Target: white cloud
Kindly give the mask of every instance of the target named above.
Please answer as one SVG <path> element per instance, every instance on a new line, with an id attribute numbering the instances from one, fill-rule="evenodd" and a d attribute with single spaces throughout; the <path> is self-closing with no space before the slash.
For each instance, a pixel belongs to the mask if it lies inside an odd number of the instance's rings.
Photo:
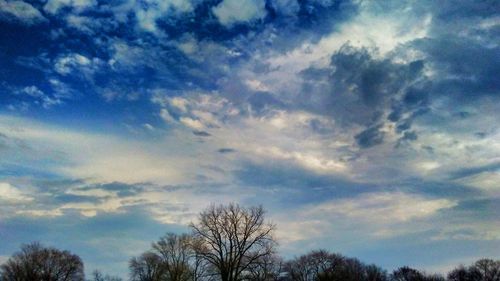
<path id="1" fill-rule="evenodd" d="M 78 71 L 82 73 L 87 76 L 91 75 L 98 69 L 101 64 L 101 60 L 97 58 L 91 59 L 83 55 L 74 53 L 75 54 L 69 54 L 65 56 L 61 56 L 55 61 L 55 65 L 54 67 L 56 72 L 62 75 L 67 75 L 72 73 Z"/>
<path id="2" fill-rule="evenodd" d="M 72 98 L 74 93 L 74 90 L 67 84 L 57 79 L 51 78 L 53 79 L 49 79 L 49 82 L 54 92 L 53 93 L 54 97 L 58 99 L 63 99 Z"/>
<path id="3" fill-rule="evenodd" d="M 427 199 L 421 196 L 398 192 L 396 193 L 374 193 L 364 194 L 352 199 L 335 200 L 321 204 L 309 210 L 305 211 L 305 216 L 321 217 L 321 214 L 334 214 L 340 216 L 362 220 L 371 223 L 383 224 L 392 223 L 405 222 L 414 219 L 429 217 L 435 214 L 439 210 L 456 206 L 457 203 L 446 199 Z"/>
<path id="4" fill-rule="evenodd" d="M 216 137 L 204 142 L 215 151 L 221 147 L 230 147 L 237 150 L 239 157 L 259 163 L 274 160 L 285 162 L 291 162 L 304 168 L 322 174 L 330 173 L 348 175 L 350 170 L 347 162 L 342 159 L 346 154 L 339 151 L 349 144 L 350 136 L 336 135 L 332 141 L 333 133 L 318 135 L 310 124 L 314 123 L 318 126 L 333 129 L 335 123 L 327 118 L 307 112 L 278 110 L 271 111 L 264 115 L 257 116 L 242 114 L 240 109 L 227 99 L 217 94 L 192 93 L 182 98 L 178 97 L 168 97 L 159 93 L 153 97 L 153 102 L 161 106 L 160 115 L 168 124 L 179 124 L 194 130 L 205 130 Z M 173 110 L 179 117 L 179 121 L 174 120 L 171 113 Z M 324 147 L 328 147 L 330 151 L 326 152 Z M 302 142 L 297 142 L 298 138 Z"/>
<path id="5" fill-rule="evenodd" d="M 465 185 L 480 189 L 492 196 L 500 197 L 500 170 L 495 171 L 488 171 L 480 173 L 457 180 L 457 182 Z"/>
<path id="6" fill-rule="evenodd" d="M 66 194 L 78 195 L 82 196 L 97 197 L 111 197 L 116 196 L 116 192 L 109 191 L 101 189 L 95 188 L 91 189 L 72 189 L 66 192 Z"/>
<path id="7" fill-rule="evenodd" d="M 491 170 L 480 171 L 481 167 L 486 167 L 494 165 L 500 161 L 500 146 L 497 139 L 500 137 L 500 132 L 493 120 L 497 118 L 494 112 L 498 110 L 497 105 L 489 106 L 484 104 L 483 108 L 485 115 L 475 117 L 471 117 L 466 121 L 446 123 L 446 128 L 439 131 L 435 130 L 432 125 L 422 124 L 417 123 L 413 126 L 419 133 L 419 137 L 414 143 L 414 147 L 427 147 L 432 148 L 432 153 L 421 153 L 407 154 L 407 164 L 406 171 L 420 177 L 425 177 L 432 180 L 445 181 L 451 176 L 463 170 L 472 169 L 478 169 L 477 173 L 464 177 L 455 180 L 455 182 L 483 190 L 491 195 L 499 195 L 499 189 L 495 181 L 499 178 L 497 170 Z M 476 137 L 472 132 L 489 132 L 490 133 L 481 138 Z M 453 127 L 460 126 L 460 129 Z"/>
<path id="8" fill-rule="evenodd" d="M 139 68 L 145 67 L 152 68 L 160 72 L 169 72 L 165 68 L 166 66 L 164 60 L 158 56 L 163 52 L 156 46 L 141 42 L 126 42 L 119 39 L 114 39 L 110 45 L 111 57 L 106 63 L 114 70 L 118 72 L 123 72 L 125 73 L 130 72 L 134 73 Z"/>
<path id="9" fill-rule="evenodd" d="M 81 12 L 87 9 L 93 8 L 97 5 L 97 1 L 95 0 L 49 0 L 44 6 L 44 10 L 49 13 L 54 14 L 58 13 L 62 8 L 70 7 L 72 9 L 76 12 Z"/>
<path id="10" fill-rule="evenodd" d="M 113 11 L 115 20 L 119 22 L 126 22 L 130 14 L 134 14 L 137 21 L 136 26 L 139 30 L 153 33 L 157 35 L 164 35 L 157 29 L 157 21 L 163 19 L 174 18 L 186 13 L 192 12 L 198 0 L 147 0 L 143 1 L 133 0 L 126 0 L 117 5 L 113 5 L 110 9 Z"/>
<path id="11" fill-rule="evenodd" d="M 264 18 L 266 14 L 265 5 L 265 0 L 225 0 L 211 10 L 215 14 L 218 19 L 220 23 L 226 26 L 230 26 L 234 24 L 242 22 L 246 22 L 258 19 Z"/>
<path id="12" fill-rule="evenodd" d="M 200 130 L 205 128 L 203 127 L 205 127 L 201 121 L 187 117 L 181 117 L 180 120 L 181 123 L 193 129 Z"/>
<path id="13" fill-rule="evenodd" d="M 148 123 L 144 123 L 143 126 L 146 130 L 151 131 L 155 131 L 155 127 L 152 125 Z"/>
<path id="14" fill-rule="evenodd" d="M 477 240 L 481 240 L 485 241 L 490 240 L 500 240 L 500 227 L 498 226 L 500 221 L 495 219 L 492 221 L 485 221 L 477 220 L 471 221 L 464 223 L 456 223 L 452 224 L 450 223 L 441 225 L 442 228 L 439 233 L 430 238 L 433 240 Z"/>
<path id="15" fill-rule="evenodd" d="M 87 178 L 92 181 L 103 182 L 110 182 L 117 181 L 129 183 L 144 182 L 151 182 L 165 184 L 190 183 L 189 167 L 197 164 L 188 158 L 181 157 L 184 152 L 183 144 L 179 144 L 177 140 L 172 139 L 143 143 L 120 138 L 116 136 L 82 132 L 55 127 L 25 119 L 5 116 L 0 116 L 0 131 L 18 139 L 34 149 L 27 151 L 18 151 L 15 158 L 9 159 L 9 161 L 19 161 L 19 165 L 29 165 L 36 169 L 38 164 L 43 166 L 44 172 L 52 172 L 74 178 Z M 43 160 L 55 164 L 51 165 L 43 164 Z"/>
<path id="16" fill-rule="evenodd" d="M 134 11 L 136 15 L 138 23 L 139 28 L 145 31 L 152 32 L 157 32 L 157 28 L 156 21 L 163 17 L 174 16 L 180 13 L 184 13 L 192 11 L 193 9 L 192 1 L 184 0 L 148 0 L 143 3 L 137 2 Z"/>
<path id="17" fill-rule="evenodd" d="M 6 15 L 11 16 L 15 18 L 25 24 L 32 25 L 46 20 L 42 15 L 39 10 L 38 10 L 28 3 L 21 1 L 10 1 L 0 0 L 0 18 L 5 18 Z"/>
<path id="18" fill-rule="evenodd" d="M 110 20 L 101 20 L 86 16 L 82 16 L 75 14 L 68 14 L 65 18 L 68 25 L 69 26 L 89 35 L 92 35 L 98 32 L 102 27 L 109 28 L 116 23 Z"/>
<path id="19" fill-rule="evenodd" d="M 285 162 L 289 162 L 296 163 L 303 167 L 303 168 L 311 170 L 321 174 L 337 174 L 345 172 L 348 170 L 347 163 L 334 159 L 325 158 L 318 152 L 285 151 L 277 147 L 270 146 L 268 147 L 264 147 L 256 147 L 254 152 L 264 159 L 269 158 L 277 159 Z"/>
<path id="20" fill-rule="evenodd" d="M 222 119 L 237 115 L 235 108 L 228 100 L 215 93 L 211 94 L 194 92 L 184 95 L 187 97 L 170 97 L 160 91 L 156 91 L 156 94 L 152 97 L 152 102 L 162 106 L 160 114 L 165 121 L 170 122 L 174 121 L 171 112 L 181 116 L 178 118 L 180 123 L 188 127 L 195 129 L 213 128 L 222 126 Z"/>
<path id="21" fill-rule="evenodd" d="M 319 67 L 327 66 L 330 62 L 330 57 L 344 45 L 349 44 L 355 47 L 363 47 L 379 51 L 373 54 L 382 57 L 387 55 L 399 45 L 418 38 L 422 38 L 426 36 L 432 19 L 430 15 L 420 18 L 415 18 L 409 15 L 409 10 L 403 10 L 398 13 L 386 14 L 382 17 L 380 14 L 374 15 L 373 10 L 369 5 L 361 6 L 361 11 L 353 20 L 343 23 L 333 32 L 322 37 L 319 41 L 314 43 L 306 41 L 300 46 L 295 49 L 288 52 L 269 55 L 267 60 L 276 71 L 282 75 L 286 74 L 292 77 L 302 70 L 312 66 Z M 287 80 L 281 82 L 287 83 Z"/>
<path id="22" fill-rule="evenodd" d="M 24 93 L 30 96 L 35 97 L 40 97 L 44 96 L 44 93 L 35 86 L 28 86 L 30 87 L 25 87 L 23 90 Z"/>
<path id="23" fill-rule="evenodd" d="M 170 113 L 166 108 L 162 108 L 160 111 L 160 116 L 165 122 L 170 123 L 174 123 L 175 121 L 171 114 Z"/>
<path id="24" fill-rule="evenodd" d="M 198 41 L 191 35 L 185 35 L 187 36 L 183 36 L 177 45 L 177 47 L 187 55 L 189 56 L 194 54 L 199 51 L 200 46 L 199 45 Z"/>
<path id="25" fill-rule="evenodd" d="M 65 210 L 75 210 L 79 211 L 82 216 L 88 217 L 92 217 L 96 216 L 99 212 L 108 213 L 117 213 L 126 211 L 122 208 L 129 204 L 124 204 L 123 199 L 117 198 L 110 198 L 98 203 L 91 203 L 87 202 L 77 203 L 71 203 L 65 204 L 58 208 L 61 212 L 61 213 Z"/>
<path id="26" fill-rule="evenodd" d="M 44 108 L 48 108 L 54 105 L 61 104 L 62 102 L 60 99 L 52 97 L 46 94 L 37 87 L 35 86 L 28 86 L 16 92 L 18 93 L 16 94 L 22 94 L 27 95 L 35 99 L 35 103 L 37 104 L 41 104 Z"/>
<path id="27" fill-rule="evenodd" d="M 247 199 L 255 197 L 254 191 L 241 187 L 230 185 L 224 185 L 211 190 L 202 186 L 198 187 L 182 188 L 171 190 L 154 190 L 139 196 L 142 200 L 149 202 L 149 211 L 153 214 L 153 218 L 162 223 L 171 224 L 182 224 L 186 225 L 195 220 L 200 212 L 211 204 L 227 204 L 231 202 L 241 203 Z"/>
<path id="28" fill-rule="evenodd" d="M 218 203 L 240 202 L 246 198 L 254 196 L 251 191 L 233 186 L 218 187 L 212 190 L 203 186 L 165 186 L 149 184 L 144 185 L 136 184 L 136 192 L 128 194 L 121 194 L 117 191 L 106 190 L 100 187 L 86 189 L 87 182 L 74 187 L 69 187 L 55 191 L 57 193 L 47 192 L 40 192 L 38 198 L 34 199 L 32 204 L 25 204 L 18 206 L 15 210 L 4 212 L 5 217 L 16 215 L 38 217 L 59 217 L 71 212 L 76 212 L 85 217 L 94 217 L 103 213 L 125 213 L 129 207 L 137 207 L 150 213 L 153 219 L 164 224 L 187 224 L 196 219 L 200 211 L 212 203 Z M 80 198 L 77 202 L 50 202 L 39 203 L 45 199 L 63 195 L 75 195 L 88 197 L 88 201 Z"/>
<path id="29" fill-rule="evenodd" d="M 170 99 L 169 98 L 169 103 L 174 107 L 178 108 L 181 112 L 187 112 L 188 100 L 180 97 L 174 97 Z"/>
<path id="30" fill-rule="evenodd" d="M 34 199 L 23 192 L 18 188 L 13 186 L 10 184 L 6 182 L 0 182 L 0 201 L 5 201 L 11 203 L 30 201 L 34 200 Z"/>
<path id="31" fill-rule="evenodd" d="M 429 219 L 436 215 L 438 211 L 456 206 L 457 202 L 446 199 L 429 199 L 420 195 L 397 192 L 378 192 L 359 195 L 355 198 L 335 199 L 318 204 L 302 206 L 295 214 L 277 215 L 274 220 L 280 221 L 279 236 L 285 241 L 292 242 L 306 239 L 323 238 L 338 235 L 338 233 L 355 233 L 355 230 L 359 232 L 368 233 L 367 239 L 374 239 L 391 237 L 423 230 L 412 226 L 413 222 Z M 293 220 L 287 219 L 293 216 Z"/>
<path id="32" fill-rule="evenodd" d="M 112 58 L 107 63 L 112 67 L 123 67 L 127 69 L 131 69 L 140 62 L 142 62 L 142 57 L 146 55 L 143 49 L 139 47 L 129 45 L 125 42 L 121 41 L 116 41 L 112 43 L 111 49 L 113 50 L 113 54 Z"/>
<path id="33" fill-rule="evenodd" d="M 28 210 L 19 210 L 15 211 L 16 216 L 17 215 L 21 215 L 35 217 L 55 217 L 62 216 L 63 214 L 60 209 L 47 209 L 49 210 L 43 209 L 30 209 Z"/>
<path id="34" fill-rule="evenodd" d="M 255 91 L 269 91 L 269 89 L 265 84 L 258 80 L 254 79 L 249 79 L 245 81 L 245 84 L 251 89 Z"/>

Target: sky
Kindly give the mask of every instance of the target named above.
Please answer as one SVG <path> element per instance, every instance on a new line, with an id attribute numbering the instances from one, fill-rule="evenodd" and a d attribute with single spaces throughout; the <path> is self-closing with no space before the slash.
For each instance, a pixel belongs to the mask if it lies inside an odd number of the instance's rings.
<path id="1" fill-rule="evenodd" d="M 77 253 L 84 260 L 87 272 L 96 269 L 126 277 L 128 259 L 150 248 L 150 243 L 167 232 L 186 233 L 199 212 L 212 204 L 235 202 L 245 206 L 263 205 L 268 219 L 276 224 L 280 254 L 290 258 L 321 247 L 390 269 L 404 265 L 439 273 L 461 263 L 467 264 L 481 257 L 500 258 L 500 2 L 496 1 L 230 0 L 0 0 L 0 262 L 4 261 L 24 243 L 35 241 Z"/>

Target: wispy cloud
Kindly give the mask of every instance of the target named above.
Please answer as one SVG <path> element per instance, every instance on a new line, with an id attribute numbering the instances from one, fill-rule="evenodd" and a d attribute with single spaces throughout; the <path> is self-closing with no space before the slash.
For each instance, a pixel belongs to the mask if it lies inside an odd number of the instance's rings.
<path id="1" fill-rule="evenodd" d="M 39 23 L 46 21 L 46 19 L 40 12 L 40 11 L 28 3 L 21 1 L 8 1 L 2 0 L 0 3 L 0 20 L 12 20 L 21 22 L 22 24 L 31 25 Z"/>

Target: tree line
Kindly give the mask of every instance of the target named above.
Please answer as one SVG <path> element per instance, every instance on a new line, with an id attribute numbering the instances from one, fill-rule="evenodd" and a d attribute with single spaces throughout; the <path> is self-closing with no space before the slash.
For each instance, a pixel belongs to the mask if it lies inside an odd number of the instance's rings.
<path id="1" fill-rule="evenodd" d="M 452 270 L 445 276 L 427 273 L 408 267 L 401 267 L 390 273 L 374 264 L 366 264 L 356 259 L 323 250 L 316 250 L 286 261 L 276 253 L 277 242 L 273 236 L 275 225 L 265 221 L 265 212 L 262 207 L 253 207 L 245 208 L 235 204 L 224 205 L 211 206 L 200 213 L 197 222 L 190 224 L 191 234 L 181 234 L 168 233 L 152 244 L 150 249 L 138 256 L 131 258 L 129 262 L 129 277 L 131 281 L 446 281 L 500 281 L 500 260 L 481 259 L 469 266 L 460 266 Z M 89 279 L 85 279 L 83 262 L 76 254 L 50 247 L 45 247 L 37 242 L 22 246 L 20 251 L 16 253 L 0 266 L 0 281 L 121 281 L 121 278 L 102 274 L 100 271 L 94 271 Z"/>

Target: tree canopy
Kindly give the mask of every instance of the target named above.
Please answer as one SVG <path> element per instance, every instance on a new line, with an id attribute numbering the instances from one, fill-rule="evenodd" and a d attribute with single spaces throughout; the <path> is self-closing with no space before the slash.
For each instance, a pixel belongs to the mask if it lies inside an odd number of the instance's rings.
<path id="1" fill-rule="evenodd" d="M 265 210 L 260 206 L 246 208 L 234 203 L 226 205 L 212 205 L 200 213 L 197 220 L 190 224 L 191 232 L 182 234 L 167 233 L 151 244 L 151 248 L 129 260 L 129 276 L 131 281 L 446 281 L 500 281 L 500 260 L 481 259 L 468 266 L 460 265 L 448 273 L 446 277 L 438 274 L 431 274 L 406 266 L 399 267 L 390 273 L 374 264 L 366 264 L 357 259 L 324 250 L 314 250 L 291 259 L 286 260 L 278 255 L 276 249 L 277 243 L 273 235 L 276 227 L 265 219 Z M 68 251 L 45 246 L 37 242 L 21 246 L 20 250 L 12 255 L 4 264 L 0 265 L 0 281 L 84 281 L 84 265 L 79 256 Z M 97 270 L 91 273 L 89 281 L 122 281 L 120 277 L 105 275 Z"/>

